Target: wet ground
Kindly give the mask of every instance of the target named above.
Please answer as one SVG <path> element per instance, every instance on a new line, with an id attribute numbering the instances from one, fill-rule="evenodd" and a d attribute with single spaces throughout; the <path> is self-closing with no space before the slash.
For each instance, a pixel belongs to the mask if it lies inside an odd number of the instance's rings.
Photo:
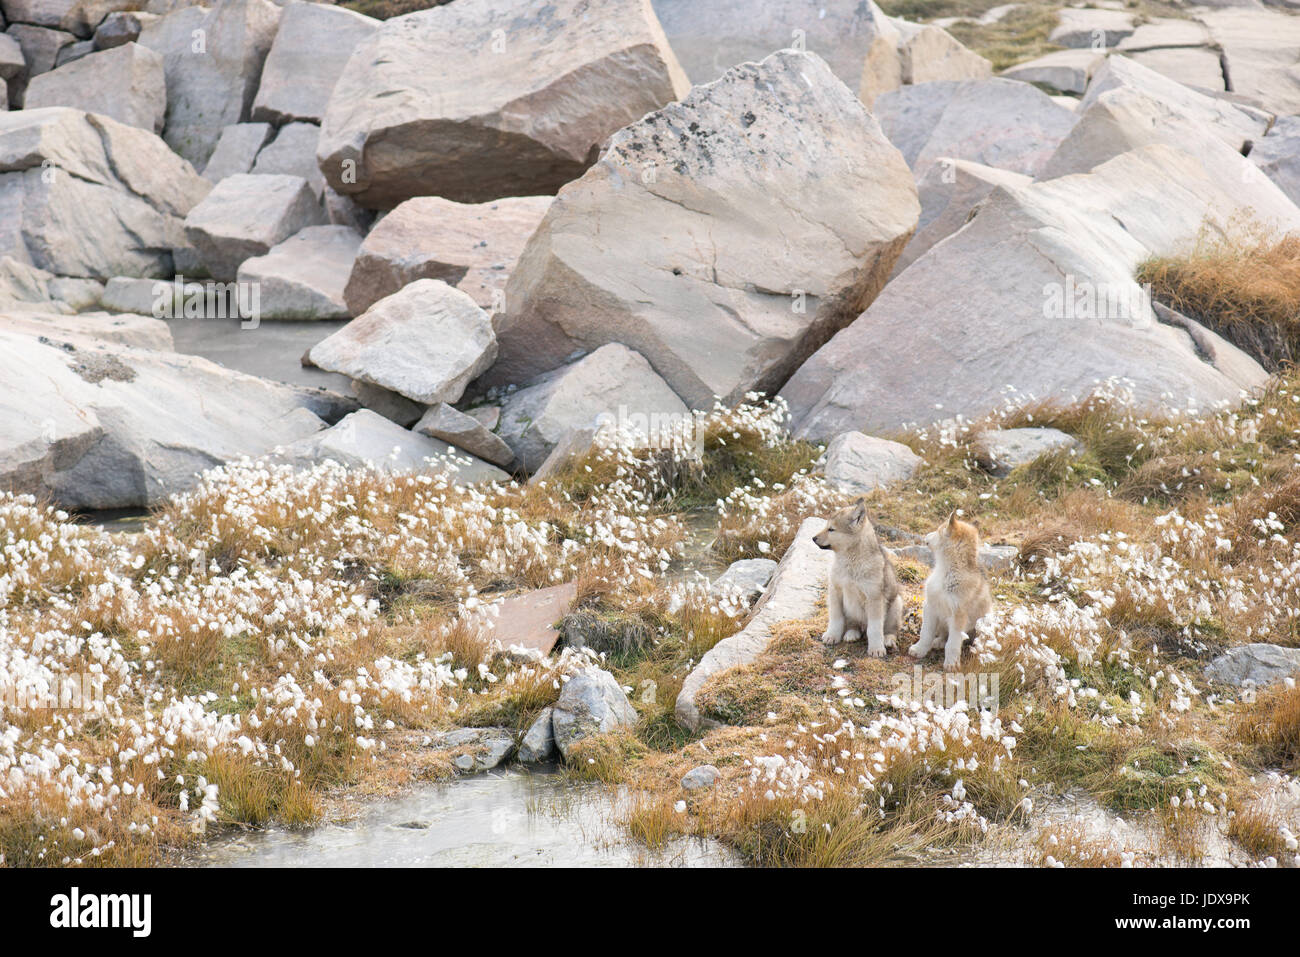
<path id="1" fill-rule="evenodd" d="M 718 842 L 683 838 L 656 852 L 634 843 L 618 820 L 627 798 L 597 785 L 569 784 L 557 773 L 508 769 L 423 787 L 405 796 L 369 802 L 355 820 L 298 831 L 272 829 L 216 839 L 196 854 L 191 863 L 200 866 L 235 867 L 347 867 L 500 866 L 523 867 L 578 866 L 740 866 L 740 858 Z"/>
<path id="2" fill-rule="evenodd" d="M 348 377 L 301 365 L 301 356 L 315 344 L 344 326 L 348 321 L 262 321 L 254 328 L 242 328 L 238 319 L 173 319 L 168 321 L 177 352 L 201 356 L 234 370 L 296 385 L 319 386 L 349 395 L 351 382 Z"/>

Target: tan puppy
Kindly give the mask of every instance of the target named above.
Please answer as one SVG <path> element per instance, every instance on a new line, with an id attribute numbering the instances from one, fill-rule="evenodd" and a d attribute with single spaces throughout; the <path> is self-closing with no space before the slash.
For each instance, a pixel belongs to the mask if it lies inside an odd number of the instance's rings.
<path id="1" fill-rule="evenodd" d="M 963 642 L 979 620 L 992 609 L 992 598 L 987 580 L 978 560 L 979 534 L 975 526 L 957 519 L 955 511 L 937 530 L 925 537 L 936 561 L 926 583 L 920 639 L 908 650 L 911 657 L 922 658 L 928 654 L 938 640 L 946 638 L 944 665 L 946 671 L 959 669 Z"/>
<path id="2" fill-rule="evenodd" d="M 873 657 L 885 657 L 887 647 L 896 647 L 902 614 L 902 601 L 893 564 L 881 545 L 867 516 L 865 500 L 860 498 L 854 505 L 838 511 L 829 521 L 826 529 L 813 538 L 819 548 L 832 550 L 834 555 L 828 583 L 827 603 L 829 616 L 828 627 L 821 640 L 828 645 L 860 640 L 865 630 L 868 641 L 868 654 Z"/>

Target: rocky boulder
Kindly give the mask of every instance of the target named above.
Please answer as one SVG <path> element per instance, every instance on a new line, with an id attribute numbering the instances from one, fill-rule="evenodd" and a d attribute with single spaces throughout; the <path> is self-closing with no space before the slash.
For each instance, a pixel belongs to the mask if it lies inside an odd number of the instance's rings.
<path id="1" fill-rule="evenodd" d="M 1014 386 L 1023 398 L 1084 397 L 1102 380 L 1117 377 L 1131 381 L 1136 402 L 1148 408 L 1162 406 L 1172 394 L 1180 405 L 1232 400 L 1267 378 L 1258 364 L 1201 326 L 1164 323 L 1133 278 L 1137 265 L 1150 256 L 1184 251 L 1206 227 L 1229 232 L 1246 215 L 1287 231 L 1300 227 L 1300 212 L 1245 159 L 1224 147 L 1209 170 L 1195 157 L 1164 145 L 1126 153 L 1088 173 L 1017 187 L 997 187 L 966 226 L 924 254 L 892 282 L 864 314 L 814 355 L 783 388 L 798 436 L 823 437 L 848 429 L 885 430 L 957 415 L 978 416 L 1005 403 L 1005 385 Z"/>
<path id="2" fill-rule="evenodd" d="M 94 29 L 93 44 L 96 50 L 108 50 L 137 40 L 145 25 L 157 19 L 157 15 L 136 11 L 119 11 L 108 14 Z"/>
<path id="3" fill-rule="evenodd" d="M 964 226 L 977 205 L 999 186 L 1023 186 L 1032 181 L 1029 176 L 964 160 L 939 156 L 918 180 L 917 186 L 921 209 L 917 231 L 900 256 L 894 268 L 894 275 L 898 274 L 936 244 Z"/>
<path id="4" fill-rule="evenodd" d="M 1019 63 L 1001 73 L 1001 77 L 1048 87 L 1058 92 L 1083 94 L 1093 73 L 1105 62 L 1105 56 L 1090 48 L 1055 51 L 1033 59 Z"/>
<path id="5" fill-rule="evenodd" d="M 471 454 L 500 467 L 508 467 L 514 458 L 514 452 L 506 442 L 474 418 L 443 402 L 429 408 L 414 427 L 415 432 L 451 443 Z"/>
<path id="6" fill-rule="evenodd" d="M 1135 24 L 1133 14 L 1120 10 L 1066 7 L 1058 11 L 1058 25 L 1049 33 L 1048 41 L 1058 46 L 1075 49 L 1103 50 L 1114 46 L 1134 32 Z"/>
<path id="7" fill-rule="evenodd" d="M 199 168 L 206 164 L 226 126 L 248 120 L 263 64 L 277 31 L 281 8 L 269 0 L 218 0 L 211 9 L 199 6 L 182 7 L 145 26 L 137 42 L 163 55 L 168 103 L 164 137 L 174 150 Z"/>
<path id="8" fill-rule="evenodd" d="M 228 176 L 251 173 L 259 153 L 275 132 L 273 127 L 266 123 L 237 123 L 224 128 L 211 155 L 203 169 L 204 178 L 215 184 Z"/>
<path id="9" fill-rule="evenodd" d="M 906 445 L 853 431 L 838 434 L 827 446 L 824 474 L 830 486 L 846 493 L 864 495 L 876 490 L 912 478 L 924 461 Z"/>
<path id="10" fill-rule="evenodd" d="M 508 728 L 494 727 L 478 728 L 461 728 L 448 732 L 437 733 L 430 736 L 429 747 L 452 753 L 454 766 L 463 773 L 471 773 L 489 770 L 506 762 L 516 749 L 514 734 Z"/>
<path id="11" fill-rule="evenodd" d="M 280 128 L 272 140 L 260 149 L 250 172 L 256 175 L 273 175 L 278 174 L 299 176 L 307 181 L 318 201 L 322 199 L 326 183 L 315 161 L 315 154 L 320 132 L 316 125 L 306 122 L 292 122 Z"/>
<path id="12" fill-rule="evenodd" d="M 80 58 L 67 65 L 34 77 L 27 87 L 24 102 L 25 109 L 62 106 L 108 116 L 122 123 L 157 133 L 162 131 L 166 107 L 166 94 L 162 56 L 133 42 Z"/>
<path id="13" fill-rule="evenodd" d="M 552 711 L 552 723 L 555 745 L 566 758 L 574 744 L 592 735 L 634 725 L 637 719 L 636 713 L 623 689 L 613 675 L 599 668 L 591 667 L 571 676 L 564 685 Z"/>
<path id="14" fill-rule="evenodd" d="M 390 208 L 413 196 L 433 194 L 474 204 L 504 196 L 553 192 L 589 167 L 600 144 L 613 132 L 685 93 L 689 86 L 646 0 L 606 0 L 596 11 L 587 0 L 557 0 L 540 7 L 529 0 L 462 0 L 389 20 L 357 46 L 334 87 L 322 125 L 319 162 L 331 187 L 371 208 Z"/>
<path id="15" fill-rule="evenodd" d="M 490 366 L 498 349 L 488 316 L 465 294 L 439 280 L 425 278 L 374 304 L 369 310 L 309 350 L 312 364 L 392 391 L 424 405 L 458 401 L 468 383 Z"/>
<path id="16" fill-rule="evenodd" d="M 332 90 L 354 49 L 380 26 L 380 21 L 344 8 L 320 3 L 295 3 L 285 6 L 275 37 L 265 61 L 251 115 L 252 120 L 281 124 L 299 121 L 322 122 Z"/>
<path id="17" fill-rule="evenodd" d="M 1028 83 L 998 78 L 980 81 L 926 83 L 908 86 L 880 96 L 872 109 L 886 136 L 898 149 L 919 178 L 941 157 L 962 159 L 1035 177 L 1075 124 L 1077 116 Z"/>
<path id="18" fill-rule="evenodd" d="M 1205 149 L 1214 152 L 1219 143 L 1241 154 L 1246 144 L 1264 135 L 1271 118 L 1258 110 L 1197 92 L 1122 56 L 1110 56 L 1095 74 L 1078 108 L 1077 123 L 1040 170 L 1044 179 L 1088 171 L 1112 158 L 1135 148 L 1160 142 L 1197 155 Z"/>
<path id="19" fill-rule="evenodd" d="M 76 36 L 64 31 L 17 22 L 6 31 L 6 35 L 16 41 L 20 45 L 26 68 L 26 80 L 54 69 L 63 50 L 76 42 Z M 14 82 L 21 91 L 23 87 L 16 76 Z M 21 105 L 21 96 L 19 96 L 15 105 Z"/>
<path id="20" fill-rule="evenodd" d="M 4 33 L 0 33 L 0 80 L 11 81 L 22 77 L 26 72 L 26 63 L 22 47 L 16 39 Z M 7 109 L 7 101 L 1 107 Z"/>
<path id="21" fill-rule="evenodd" d="M 1204 672 L 1207 679 L 1242 687 L 1254 687 L 1263 688 L 1278 683 L 1300 672 L 1300 648 L 1289 648 L 1267 643 L 1253 643 L 1231 648 L 1205 666 Z"/>
<path id="22" fill-rule="evenodd" d="M 60 275 L 106 279 L 117 275 L 170 276 L 173 271 L 171 248 L 183 242 L 182 220 L 205 195 L 210 186 L 154 134 L 105 117 L 67 108 L 45 108 L 0 114 L 0 252 Z"/>
<path id="23" fill-rule="evenodd" d="M 416 197 L 402 203 L 390 212 L 367 234 L 347 283 L 345 299 L 354 314 L 360 314 L 375 302 L 422 278 L 439 279 L 470 295 L 479 306 L 491 313 L 503 307 L 505 282 L 528 241 L 554 200 L 550 196 L 510 197 L 481 204 L 463 204 L 436 197 Z"/>
<path id="24" fill-rule="evenodd" d="M 0 5 L 3 9 L 4 17 L 11 23 L 31 24 L 67 32 L 81 38 L 89 38 L 100 21 L 114 11 L 123 10 L 135 5 L 139 0 L 4 0 Z"/>
<path id="25" fill-rule="evenodd" d="M 696 408 L 711 407 L 715 396 L 732 403 L 750 391 L 773 390 L 821 343 L 875 297 L 915 226 L 918 210 L 914 182 L 903 161 L 858 100 L 815 55 L 782 50 L 758 64 L 745 64 L 614 134 L 601 161 L 559 195 L 522 254 L 506 286 L 505 309 L 494 317 L 502 353 L 486 380 L 491 384 L 519 383 L 564 364 L 574 354 L 616 341 L 642 354 L 680 397 Z"/>
<path id="26" fill-rule="evenodd" d="M 275 246 L 306 227 L 321 224 L 325 218 L 322 209 L 306 180 L 299 176 L 242 174 L 226 177 L 189 213 L 184 222 L 185 235 L 214 279 L 229 281 L 236 279 L 239 266 L 248 259 L 265 255 Z"/>
<path id="27" fill-rule="evenodd" d="M 406 430 L 371 410 L 361 409 L 346 416 L 333 426 L 308 437 L 287 444 L 275 451 L 276 460 L 307 469 L 328 459 L 350 468 L 374 466 L 385 470 L 418 472 L 437 471 L 450 473 L 457 484 L 509 481 L 509 475 L 444 443 L 434 441 Z"/>
<path id="28" fill-rule="evenodd" d="M 348 226 L 323 225 L 307 227 L 270 249 L 265 255 L 245 260 L 238 268 L 237 279 L 240 283 L 257 283 L 260 290 L 260 317 L 266 319 L 331 319 L 348 318 L 352 315 L 343 300 L 343 287 L 363 237 Z"/>
<path id="29" fill-rule="evenodd" d="M 1066 450 L 1080 449 L 1082 445 L 1072 435 L 1053 428 L 1035 428 L 1027 427 L 986 431 L 979 439 L 978 446 L 992 473 L 999 476 L 1006 476 L 1016 467 L 1027 464 L 1046 454 Z"/>
<path id="30" fill-rule="evenodd" d="M 674 423 L 689 414 L 684 404 L 640 354 L 613 342 L 570 365 L 541 376 L 504 398 L 499 434 L 514 452 L 517 460 L 525 470 L 536 471 L 569 431 L 628 421 L 634 415 L 645 418 L 648 441 L 655 423 Z"/>
<path id="31" fill-rule="evenodd" d="M 522 763 L 538 763 L 551 760 L 556 752 L 553 724 L 553 707 L 545 707 L 523 736 L 518 749 L 518 760 Z"/>
<path id="32" fill-rule="evenodd" d="M 1300 116 L 1279 117 L 1264 137 L 1255 141 L 1248 157 L 1295 203 L 1300 204 Z"/>
<path id="33" fill-rule="evenodd" d="M 55 334 L 38 337 L 0 327 L 0 485 L 50 498 L 65 508 L 99 509 L 152 506 L 191 486 L 199 472 L 239 456 L 265 454 L 275 446 L 310 435 L 325 427 L 316 412 L 326 412 L 328 397 L 231 371 L 198 357 L 111 344 L 101 339 Z"/>

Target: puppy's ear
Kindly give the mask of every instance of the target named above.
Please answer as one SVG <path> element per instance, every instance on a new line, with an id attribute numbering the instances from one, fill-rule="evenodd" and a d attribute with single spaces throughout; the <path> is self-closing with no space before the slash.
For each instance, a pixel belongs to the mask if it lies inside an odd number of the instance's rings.
<path id="1" fill-rule="evenodd" d="M 866 519 L 866 502 L 864 497 L 859 497 L 856 501 L 850 517 L 850 524 L 852 528 L 857 529 L 862 527 Z"/>
<path id="2" fill-rule="evenodd" d="M 956 528 L 955 524 L 957 520 L 957 511 L 954 509 L 950 514 L 945 523 L 943 523 L 942 528 L 945 532 L 950 533 Z"/>

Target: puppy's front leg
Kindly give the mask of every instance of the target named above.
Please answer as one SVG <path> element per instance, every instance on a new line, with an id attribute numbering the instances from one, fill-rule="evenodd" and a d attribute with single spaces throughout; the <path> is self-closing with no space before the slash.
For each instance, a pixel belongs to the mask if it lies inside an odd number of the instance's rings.
<path id="1" fill-rule="evenodd" d="M 945 646 L 944 669 L 950 672 L 959 670 L 962 654 L 962 648 L 966 635 L 961 627 L 962 622 L 955 615 L 948 623 L 948 638 Z"/>
<path id="2" fill-rule="evenodd" d="M 842 591 L 835 582 L 831 580 L 828 584 L 827 598 L 828 616 L 828 626 L 821 639 L 825 645 L 836 645 L 843 639 L 845 622 Z"/>
<path id="3" fill-rule="evenodd" d="M 868 655 L 875 658 L 885 658 L 886 652 L 884 631 L 885 605 L 883 599 L 879 597 L 867 598 L 865 605 L 867 623 Z"/>
<path id="4" fill-rule="evenodd" d="M 919 639 L 908 649 L 908 654 L 916 659 L 924 658 L 933 648 L 937 634 L 937 613 L 932 602 L 927 598 L 923 606 L 921 630 Z"/>

